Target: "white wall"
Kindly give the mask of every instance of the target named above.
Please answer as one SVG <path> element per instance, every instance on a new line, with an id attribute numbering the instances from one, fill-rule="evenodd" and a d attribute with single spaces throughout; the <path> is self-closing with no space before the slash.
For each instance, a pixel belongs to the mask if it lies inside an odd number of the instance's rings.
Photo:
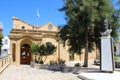
<path id="1" fill-rule="evenodd" d="M 120 43 L 119 43 L 117 44 L 116 45 L 116 55 L 120 55 Z"/>
<path id="2" fill-rule="evenodd" d="M 1 52 L 1 56 L 6 56 L 4 55 L 10 54 L 10 40 L 8 36 L 4 36 L 4 38 L 2 40 L 3 46 L 2 44 Z"/>

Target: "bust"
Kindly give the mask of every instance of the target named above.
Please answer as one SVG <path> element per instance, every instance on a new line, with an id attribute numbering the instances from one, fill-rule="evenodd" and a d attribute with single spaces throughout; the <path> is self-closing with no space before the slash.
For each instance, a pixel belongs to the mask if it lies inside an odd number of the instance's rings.
<path id="1" fill-rule="evenodd" d="M 112 31 L 112 29 L 108 29 L 104 32 L 101 32 L 101 35 L 104 36 L 110 36 L 110 34 Z"/>
<path id="2" fill-rule="evenodd" d="M 106 18 L 103 20 L 103 24 L 101 34 L 103 36 L 110 36 L 110 34 L 112 31 L 112 29 L 109 29 L 109 25 L 108 18 Z"/>
<path id="3" fill-rule="evenodd" d="M 108 18 L 105 18 L 103 21 L 102 26 L 102 28 L 101 32 L 105 32 L 108 28 Z"/>

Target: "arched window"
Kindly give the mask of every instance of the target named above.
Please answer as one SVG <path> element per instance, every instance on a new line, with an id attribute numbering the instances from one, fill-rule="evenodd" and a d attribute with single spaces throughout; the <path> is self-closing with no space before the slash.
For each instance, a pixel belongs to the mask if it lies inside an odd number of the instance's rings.
<path id="1" fill-rule="evenodd" d="M 15 54 L 16 48 L 16 44 L 14 42 L 12 45 L 12 53 L 13 61 L 16 61 L 16 52 Z"/>
<path id="2" fill-rule="evenodd" d="M 51 46 L 53 44 L 51 42 L 47 42 L 46 45 L 47 46 Z"/>

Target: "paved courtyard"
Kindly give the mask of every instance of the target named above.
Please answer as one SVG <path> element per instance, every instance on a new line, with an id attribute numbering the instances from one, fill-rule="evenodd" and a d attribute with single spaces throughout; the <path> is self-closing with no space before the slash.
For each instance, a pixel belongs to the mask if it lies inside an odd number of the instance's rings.
<path id="1" fill-rule="evenodd" d="M 82 79 L 78 78 L 78 75 L 71 73 L 63 73 L 59 71 L 54 71 L 42 69 L 39 69 L 30 67 L 30 65 L 20 65 L 22 66 L 8 65 L 10 66 L 6 69 L 4 71 L 1 75 L 0 73 L 0 80 L 80 80 Z"/>

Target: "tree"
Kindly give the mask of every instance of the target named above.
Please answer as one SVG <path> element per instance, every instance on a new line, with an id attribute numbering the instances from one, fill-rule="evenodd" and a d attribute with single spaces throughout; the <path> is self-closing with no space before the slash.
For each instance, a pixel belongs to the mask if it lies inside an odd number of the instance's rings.
<path id="1" fill-rule="evenodd" d="M 39 57 L 38 61 L 39 63 L 43 63 L 43 62 L 42 58 L 45 53 L 45 48 L 46 48 L 44 44 L 41 44 L 38 48 Z"/>
<path id="2" fill-rule="evenodd" d="M 115 12 L 113 6 L 111 4 L 110 0 L 64 0 L 65 5 L 59 10 L 61 11 L 65 11 L 66 16 L 67 24 L 63 26 L 62 30 L 58 33 L 58 36 L 61 37 L 65 44 L 67 42 L 68 45 L 70 46 L 69 51 L 73 51 L 75 53 L 81 53 L 81 51 L 84 47 L 85 48 L 84 65 L 86 68 L 88 65 L 88 52 L 94 50 L 94 44 L 95 42 L 98 48 L 100 45 L 100 39 L 99 39 L 101 35 L 100 34 L 101 30 L 101 26 L 103 26 L 103 21 L 106 17 L 112 21 L 110 23 L 111 25 L 112 30 L 113 28 L 112 36 L 117 37 L 116 32 L 115 32 L 118 28 L 118 26 L 114 25 L 119 23 L 117 21 L 118 19 L 114 12 Z M 111 23 L 115 23 L 113 24 L 111 24 Z M 115 20 L 116 22 L 113 21 Z"/>
<path id="3" fill-rule="evenodd" d="M 31 51 L 32 53 L 35 57 L 35 62 L 38 62 L 37 59 L 38 47 L 38 45 L 34 43 L 32 43 L 31 47 Z"/>
<path id="4" fill-rule="evenodd" d="M 114 4 L 115 6 L 115 8 L 116 6 L 119 11 L 120 9 L 120 0 L 117 0 L 115 1 L 114 0 L 112 1 L 116 3 Z"/>
<path id="5" fill-rule="evenodd" d="M 49 42 L 47 42 L 46 45 L 45 51 L 46 51 L 45 55 L 51 55 L 56 51 L 56 47 L 52 44 Z"/>
<path id="6" fill-rule="evenodd" d="M 56 47 L 49 42 L 48 43 L 40 45 L 38 49 L 39 57 L 39 61 L 40 63 L 44 63 L 46 60 L 48 55 L 52 55 L 56 50 Z M 44 55 L 45 59 L 43 62 L 42 58 Z"/>
<path id="7" fill-rule="evenodd" d="M 0 33 L 0 56 L 1 54 L 1 48 L 3 44 L 2 43 L 2 39 L 4 38 L 2 33 Z"/>

